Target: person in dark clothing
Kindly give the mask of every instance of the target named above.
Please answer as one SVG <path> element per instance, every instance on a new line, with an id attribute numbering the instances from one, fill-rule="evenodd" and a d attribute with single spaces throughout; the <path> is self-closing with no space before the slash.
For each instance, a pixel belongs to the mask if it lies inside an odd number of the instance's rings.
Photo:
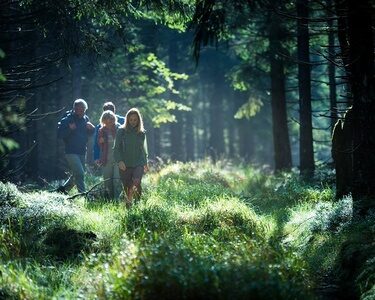
<path id="1" fill-rule="evenodd" d="M 64 192 L 68 191 L 76 184 L 79 193 L 84 193 L 86 190 L 84 181 L 85 159 L 87 148 L 88 137 L 93 134 L 95 129 L 94 125 L 90 122 L 88 117 L 85 113 L 88 107 L 86 101 L 82 99 L 78 99 L 74 101 L 72 111 L 60 120 L 58 136 L 64 141 L 65 149 L 65 156 L 73 176 L 72 176 L 57 190 Z"/>
<path id="2" fill-rule="evenodd" d="M 127 113 L 125 119 L 125 124 L 118 129 L 116 135 L 114 149 L 114 158 L 118 165 L 123 186 L 126 193 L 125 203 L 128 208 L 132 205 L 133 197 L 139 198 L 141 194 L 141 182 L 143 174 L 148 171 L 148 155 L 146 133 L 144 129 L 142 117 L 138 109 L 132 108 Z"/>

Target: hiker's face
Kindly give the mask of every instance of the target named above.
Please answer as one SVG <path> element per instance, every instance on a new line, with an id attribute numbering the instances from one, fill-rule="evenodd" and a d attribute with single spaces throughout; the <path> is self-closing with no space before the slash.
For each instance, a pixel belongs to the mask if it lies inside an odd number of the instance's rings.
<path id="1" fill-rule="evenodd" d="M 103 122 L 106 127 L 111 127 L 115 125 L 115 119 L 110 118 L 103 121 Z"/>
<path id="2" fill-rule="evenodd" d="M 80 118 L 84 116 L 85 112 L 85 107 L 82 105 L 76 105 L 74 108 L 74 114 L 76 114 L 79 118 L 80 116 Z"/>
<path id="3" fill-rule="evenodd" d="M 139 119 L 137 114 L 132 114 L 128 116 L 129 120 L 128 120 L 131 127 L 135 128 L 135 126 L 136 128 L 139 122 Z"/>

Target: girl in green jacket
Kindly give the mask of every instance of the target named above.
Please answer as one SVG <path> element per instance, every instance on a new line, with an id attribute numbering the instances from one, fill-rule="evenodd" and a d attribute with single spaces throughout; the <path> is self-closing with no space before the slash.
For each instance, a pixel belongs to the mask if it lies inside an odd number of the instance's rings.
<path id="1" fill-rule="evenodd" d="M 131 207 L 134 196 L 137 200 L 141 195 L 142 190 L 141 186 L 141 182 L 143 174 L 148 171 L 148 162 L 147 164 L 148 155 L 146 135 L 143 124 L 142 116 L 137 108 L 132 108 L 126 113 L 125 124 L 117 130 L 114 148 L 114 156 L 115 160 L 118 164 L 121 179 L 126 195 L 125 203 L 127 207 Z"/>

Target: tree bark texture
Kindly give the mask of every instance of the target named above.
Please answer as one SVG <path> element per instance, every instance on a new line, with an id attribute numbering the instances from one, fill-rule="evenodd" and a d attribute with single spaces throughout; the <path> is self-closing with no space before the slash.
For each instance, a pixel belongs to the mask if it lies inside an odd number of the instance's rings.
<path id="1" fill-rule="evenodd" d="M 348 63 L 347 70 L 347 75 L 349 83 L 353 105 L 350 111 L 345 117 L 344 123 L 351 127 L 351 134 L 348 138 L 351 146 L 350 153 L 350 160 L 352 176 L 350 188 L 353 198 L 355 211 L 361 214 L 366 212 L 375 206 L 375 137 L 375 99 L 374 64 L 374 35 L 373 28 L 374 24 L 372 4 L 368 0 L 361 1 L 347 0 L 345 1 L 336 1 L 336 8 L 340 8 L 339 13 L 345 11 L 347 16 L 346 21 L 345 33 L 348 43 L 340 41 L 340 46 L 343 52 L 348 45 L 347 58 Z"/>
<path id="2" fill-rule="evenodd" d="M 314 156 L 313 143 L 312 120 L 311 97 L 311 70 L 309 54 L 309 38 L 308 17 L 309 15 L 308 0 L 297 0 L 297 40 L 298 62 L 299 101 L 300 113 L 300 173 L 308 178 L 313 176 L 314 172 Z"/>
<path id="3" fill-rule="evenodd" d="M 175 111 L 175 115 L 177 120 L 177 122 L 170 124 L 171 136 L 171 159 L 173 160 L 184 161 L 185 156 L 184 152 L 183 143 L 182 113 L 178 111 Z M 169 67 L 172 72 L 178 72 L 179 67 L 178 64 L 178 45 L 177 38 L 172 34 L 169 47 Z M 171 93 L 170 97 L 176 102 L 180 102 L 178 95 Z M 179 86 L 179 82 L 175 83 L 177 91 Z"/>
<path id="4" fill-rule="evenodd" d="M 194 161 L 195 157 L 195 145 L 194 122 L 195 120 L 194 115 L 192 112 L 188 112 L 185 116 L 185 135 L 186 155 L 186 160 L 189 161 Z M 192 107 L 192 103 L 188 104 Z"/>
<path id="5" fill-rule="evenodd" d="M 336 72 L 335 59 L 336 55 L 335 44 L 335 36 L 333 20 L 332 21 L 333 13 L 333 8 L 332 1 L 330 0 L 328 2 L 329 16 L 330 18 L 327 23 L 329 32 L 328 35 L 328 59 L 329 57 L 328 66 L 329 88 L 330 110 L 331 131 L 333 132 L 334 127 L 336 122 L 338 118 L 337 99 L 336 78 Z"/>
<path id="6" fill-rule="evenodd" d="M 275 14 L 271 16 L 271 24 L 269 36 L 270 50 L 271 84 L 271 97 L 272 119 L 274 153 L 275 171 L 290 170 L 292 164 L 290 142 L 288 131 L 285 86 L 284 59 L 282 56 L 282 46 L 281 48 L 282 33 L 280 29 L 280 21 Z"/>
<path id="7" fill-rule="evenodd" d="M 209 139 L 209 149 L 208 149 L 210 157 L 212 158 L 214 162 L 219 159 L 224 152 L 223 117 L 223 92 L 224 78 L 223 71 L 221 68 L 221 64 L 218 64 L 219 58 L 218 53 L 212 53 L 210 58 L 209 65 L 211 69 L 209 81 L 211 86 L 211 91 L 208 96 L 209 96 L 209 130 L 210 134 Z"/>

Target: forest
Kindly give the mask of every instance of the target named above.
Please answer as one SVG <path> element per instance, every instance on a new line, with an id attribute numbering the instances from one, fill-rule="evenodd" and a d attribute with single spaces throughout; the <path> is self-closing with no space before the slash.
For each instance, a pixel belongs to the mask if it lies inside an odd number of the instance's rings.
<path id="1" fill-rule="evenodd" d="M 0 299 L 375 299 L 375 2 L 368 0 L 266 0 L 131 0 L 127 1 L 107 0 L 0 0 Z M 147 160 L 140 179 L 128 189 L 117 156 L 119 131 L 129 134 L 132 107 L 139 110 L 136 138 L 143 137 L 147 150 L 141 152 Z M 73 154 L 81 157 L 82 171 L 74 169 L 66 139 L 60 137 L 59 128 L 66 117 L 77 118 L 73 127 L 66 122 L 68 132 L 78 131 L 76 99 L 85 100 L 84 153 Z M 104 108 L 105 102 L 113 102 L 117 116 L 126 117 L 124 127 L 119 127 L 112 147 L 103 148 Z M 113 169 L 121 175 L 105 175 L 105 161 L 94 154 L 99 143 L 102 152 L 115 161 Z M 108 179 L 121 191 L 108 195 Z M 65 190 L 69 178 L 77 185 Z"/>

